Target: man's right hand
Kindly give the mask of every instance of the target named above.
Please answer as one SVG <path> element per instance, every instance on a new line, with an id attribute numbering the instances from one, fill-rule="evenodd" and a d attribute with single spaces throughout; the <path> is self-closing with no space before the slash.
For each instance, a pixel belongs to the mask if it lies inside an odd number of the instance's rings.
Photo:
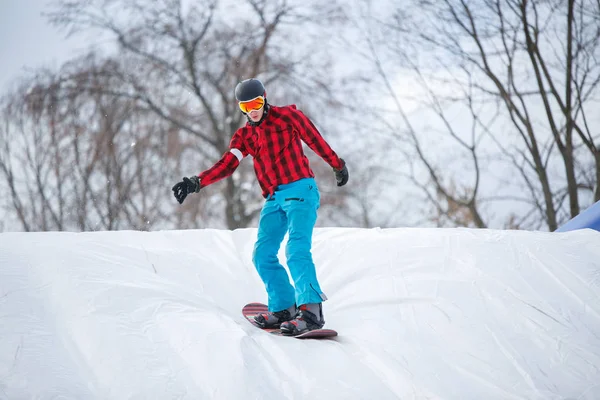
<path id="1" fill-rule="evenodd" d="M 200 181 L 198 176 L 193 176 L 188 178 L 186 177 L 182 178 L 182 181 L 175 184 L 172 188 L 175 197 L 181 205 L 189 193 L 195 193 L 199 192 L 200 188 Z"/>

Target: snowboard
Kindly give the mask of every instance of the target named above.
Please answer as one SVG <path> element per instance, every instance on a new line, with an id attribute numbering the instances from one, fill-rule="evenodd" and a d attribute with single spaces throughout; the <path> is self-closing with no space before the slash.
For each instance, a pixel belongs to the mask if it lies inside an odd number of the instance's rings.
<path id="1" fill-rule="evenodd" d="M 290 335 L 282 333 L 280 329 L 276 328 L 261 328 L 254 320 L 254 316 L 259 314 L 268 312 L 268 306 L 261 303 L 249 303 L 242 308 L 242 313 L 249 322 L 256 327 L 264 331 L 274 335 L 286 337 L 291 337 L 299 339 L 322 339 L 336 337 L 338 334 L 335 330 L 329 329 L 319 329 L 310 331 L 296 335 Z"/>

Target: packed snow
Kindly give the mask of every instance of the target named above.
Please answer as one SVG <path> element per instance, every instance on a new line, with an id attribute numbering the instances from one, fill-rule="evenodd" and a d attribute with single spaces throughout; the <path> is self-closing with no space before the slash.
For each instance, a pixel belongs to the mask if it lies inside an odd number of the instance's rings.
<path id="1" fill-rule="evenodd" d="M 251 261 L 256 229 L 222 230 L 13 233 L 0 233 L 0 399 L 18 400 L 25 399 L 387 399 L 600 399 L 600 232 L 585 230 L 563 233 L 458 229 L 375 229 L 319 228 L 314 233 L 313 252 L 322 288 L 330 299 L 324 303 L 326 326 L 340 332 L 335 339 L 309 340 L 273 336 L 252 326 L 241 314 L 243 304 L 267 299 Z M 284 245 L 279 256 L 285 264 Z"/>

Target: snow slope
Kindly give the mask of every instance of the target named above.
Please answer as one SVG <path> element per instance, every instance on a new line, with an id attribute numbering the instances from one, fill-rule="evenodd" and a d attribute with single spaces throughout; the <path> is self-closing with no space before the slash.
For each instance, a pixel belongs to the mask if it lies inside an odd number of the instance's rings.
<path id="1" fill-rule="evenodd" d="M 330 300 L 325 303 L 327 326 L 340 332 L 338 339 L 322 341 L 274 337 L 251 326 L 239 313 L 244 303 L 265 300 L 263 288 L 250 261 L 255 229 L 167 231 L 146 233 L 129 231 L 84 233 L 0 233 L 0 399 L 314 399 L 600 399 L 600 233 L 591 230 L 557 233 L 455 229 L 360 229 L 320 228 L 315 233 L 313 251 L 322 285 Z"/>

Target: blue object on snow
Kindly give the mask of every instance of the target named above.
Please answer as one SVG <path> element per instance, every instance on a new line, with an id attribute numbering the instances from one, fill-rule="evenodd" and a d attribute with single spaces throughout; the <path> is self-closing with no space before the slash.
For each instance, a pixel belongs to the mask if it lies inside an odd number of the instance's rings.
<path id="1" fill-rule="evenodd" d="M 557 229 L 556 232 L 565 232 L 580 229 L 584 229 L 588 228 L 600 231 L 600 200 L 579 214 Z"/>

